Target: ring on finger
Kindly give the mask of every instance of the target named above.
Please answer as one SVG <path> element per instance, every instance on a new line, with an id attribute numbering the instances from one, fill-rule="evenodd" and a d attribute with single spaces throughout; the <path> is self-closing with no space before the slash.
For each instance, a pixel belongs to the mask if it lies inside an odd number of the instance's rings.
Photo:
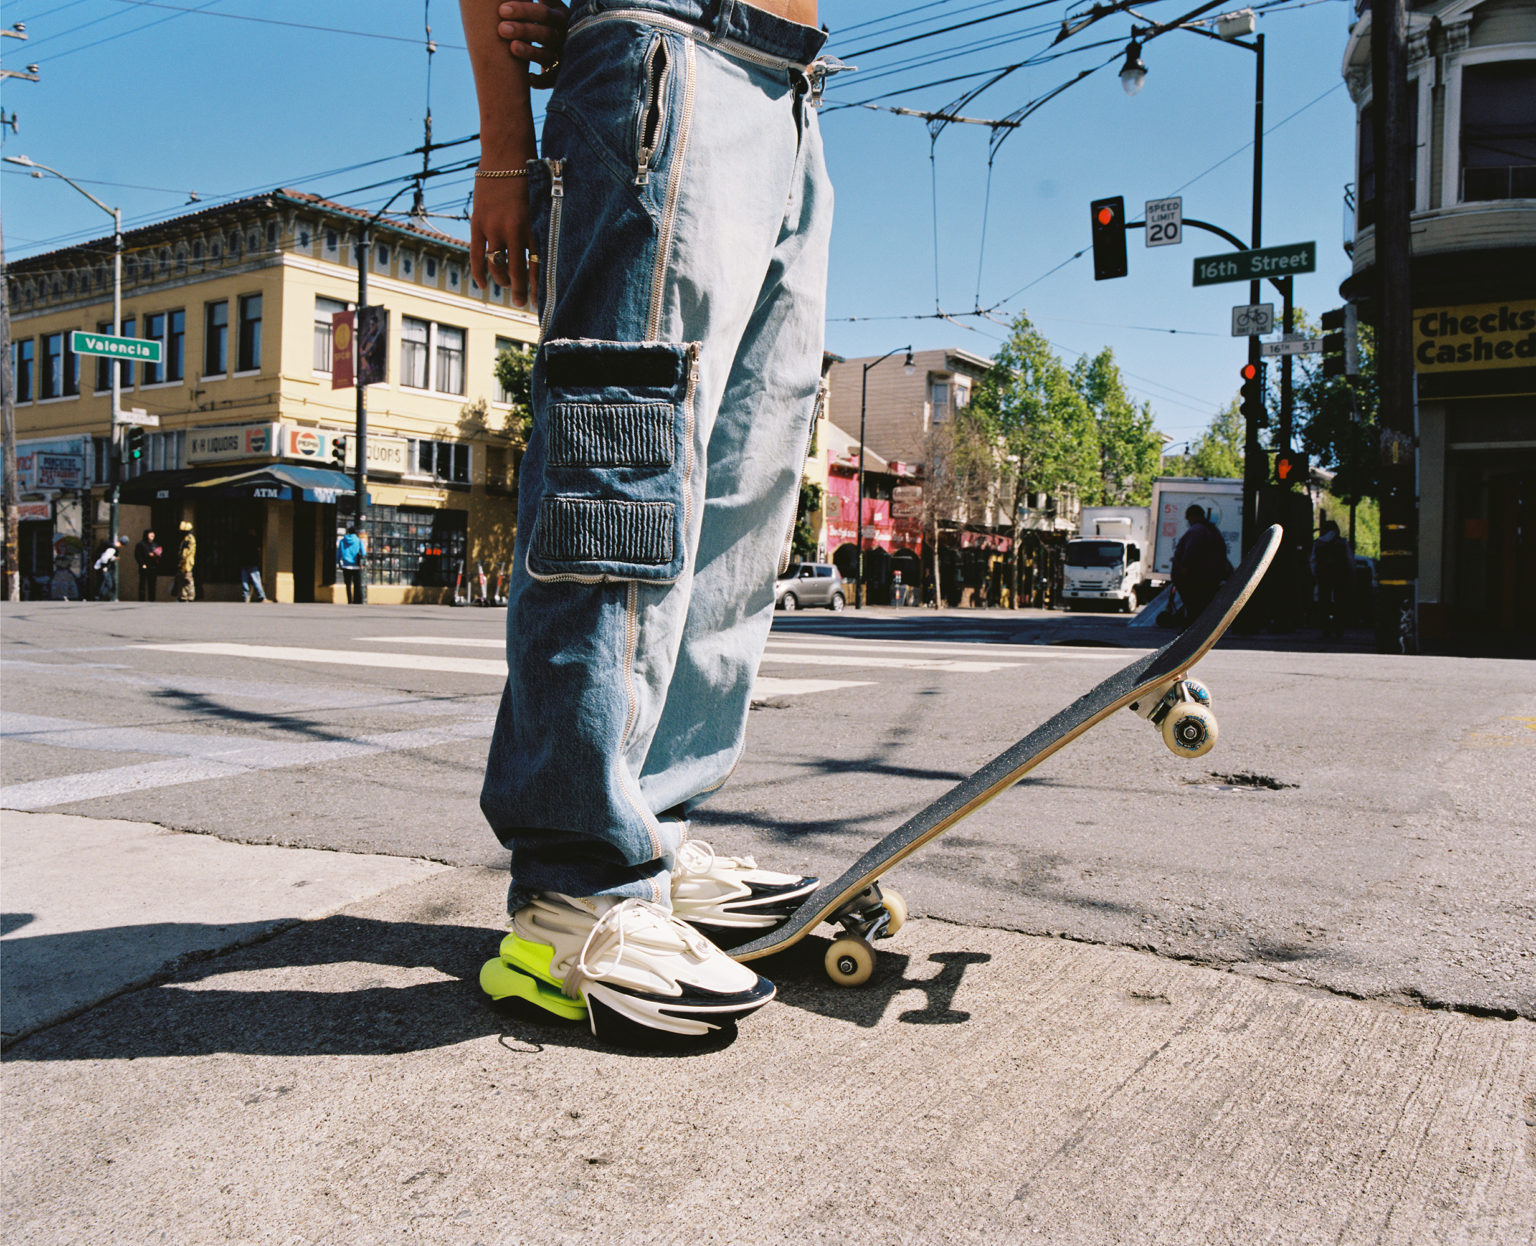
<path id="1" fill-rule="evenodd" d="M 491 263 L 496 264 L 506 264 L 509 254 L 506 248 L 494 250 L 490 252 L 488 258 Z"/>

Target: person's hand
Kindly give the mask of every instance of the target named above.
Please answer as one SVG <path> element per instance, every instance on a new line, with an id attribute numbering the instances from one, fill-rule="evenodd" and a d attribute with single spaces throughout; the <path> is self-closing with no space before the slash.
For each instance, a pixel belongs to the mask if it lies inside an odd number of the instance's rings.
<path id="1" fill-rule="evenodd" d="M 529 72 L 530 85 L 541 87 L 552 85 L 557 71 L 567 32 L 569 9 L 561 0 L 503 0 L 498 9 L 499 21 L 496 34 L 507 42 L 511 56 L 542 67 L 542 72 Z"/>
<path id="2" fill-rule="evenodd" d="M 476 179 L 471 217 L 470 261 L 473 280 L 482 289 L 488 288 L 487 276 L 509 289 L 517 306 L 525 308 L 529 304 L 531 233 L 527 178 Z"/>

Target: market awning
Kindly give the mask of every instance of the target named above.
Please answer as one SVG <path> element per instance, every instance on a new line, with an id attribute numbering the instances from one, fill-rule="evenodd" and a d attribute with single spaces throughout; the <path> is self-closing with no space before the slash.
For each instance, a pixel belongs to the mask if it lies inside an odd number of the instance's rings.
<path id="1" fill-rule="evenodd" d="M 302 501 L 334 504 L 340 496 L 355 494 L 353 478 L 335 469 L 280 464 L 187 482 L 183 487 L 189 491 L 195 490 L 216 496 L 266 500 L 293 500 L 297 495 Z"/>

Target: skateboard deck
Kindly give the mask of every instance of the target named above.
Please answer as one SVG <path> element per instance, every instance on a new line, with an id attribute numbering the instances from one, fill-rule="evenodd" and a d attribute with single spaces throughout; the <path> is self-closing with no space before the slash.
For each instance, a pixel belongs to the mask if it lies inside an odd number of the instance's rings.
<path id="1" fill-rule="evenodd" d="M 1067 744 L 1120 709 L 1128 706 L 1160 727 L 1169 749 L 1189 757 L 1201 756 L 1214 743 L 1216 727 L 1204 686 L 1188 678 L 1188 672 L 1218 641 L 1256 590 L 1281 543 L 1281 528 L 1273 525 L 1265 532 L 1199 616 L 1170 643 L 1119 670 L 881 839 L 839 877 L 816 890 L 786 924 L 729 952 L 738 961 L 749 961 L 785 950 L 803 939 L 824 921 L 840 921 L 847 933 L 835 940 L 825 959 L 832 979 L 853 986 L 869 978 L 875 960 L 868 941 L 893 935 L 905 917 L 905 904 L 889 887 L 882 892 L 877 880 L 893 866 L 991 801 Z"/>

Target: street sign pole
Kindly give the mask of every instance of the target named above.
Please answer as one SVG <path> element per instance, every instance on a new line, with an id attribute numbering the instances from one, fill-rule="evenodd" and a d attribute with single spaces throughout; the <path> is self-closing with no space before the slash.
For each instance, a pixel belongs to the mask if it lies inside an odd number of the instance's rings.
<path id="1" fill-rule="evenodd" d="M 121 453 L 122 440 L 118 424 L 118 414 L 121 409 L 121 366 L 113 359 L 110 363 L 112 385 L 109 453 L 109 517 L 110 537 L 115 551 L 120 537 L 120 508 L 123 467 Z M 122 337 L 122 263 L 124 242 L 122 232 L 121 208 L 114 208 L 114 266 L 113 337 Z M 120 563 L 114 581 L 113 600 L 117 600 L 122 571 Z"/>

